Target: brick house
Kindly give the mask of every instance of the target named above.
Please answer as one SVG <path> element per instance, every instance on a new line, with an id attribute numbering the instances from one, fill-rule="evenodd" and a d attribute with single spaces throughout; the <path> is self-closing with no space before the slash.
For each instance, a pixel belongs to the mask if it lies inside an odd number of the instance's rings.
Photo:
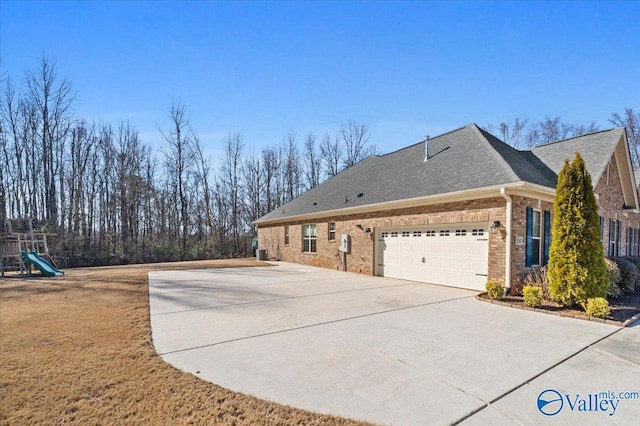
<path id="1" fill-rule="evenodd" d="M 547 264 L 556 181 L 565 159 L 572 159 L 576 151 L 580 152 L 592 179 L 599 208 L 603 251 L 606 256 L 638 255 L 640 220 L 637 185 L 631 164 L 625 128 L 617 128 L 539 146 L 527 151 L 516 150 L 473 124 L 385 155 L 371 156 L 257 220 L 259 245 L 266 258 L 362 273 L 481 290 L 488 280 L 499 280 L 508 286 L 528 268 Z M 346 251 L 341 251 L 343 235 L 349 236 Z"/>

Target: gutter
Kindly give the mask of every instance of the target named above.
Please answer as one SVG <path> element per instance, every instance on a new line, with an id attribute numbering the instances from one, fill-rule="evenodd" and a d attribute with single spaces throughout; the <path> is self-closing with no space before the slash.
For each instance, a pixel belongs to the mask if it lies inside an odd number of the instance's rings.
<path id="1" fill-rule="evenodd" d="M 464 190 L 441 194 L 437 194 L 406 199 L 367 204 L 353 207 L 333 209 L 288 216 L 282 216 L 266 219 L 258 219 L 252 222 L 256 226 L 262 226 L 323 218 L 329 217 L 372 212 L 452 202 L 495 197 L 503 189 L 510 189 L 512 193 L 534 196 L 543 200 L 553 202 L 555 195 L 555 189 L 544 186 L 523 181 L 519 181 L 511 184 Z M 274 210 L 283 210 L 283 206 L 281 206 Z"/>
<path id="2" fill-rule="evenodd" d="M 507 295 L 511 286 L 511 269 L 512 247 L 512 199 L 510 195 L 508 195 L 505 187 L 500 189 L 500 194 L 506 201 L 506 242 L 505 265 L 505 292 Z"/>

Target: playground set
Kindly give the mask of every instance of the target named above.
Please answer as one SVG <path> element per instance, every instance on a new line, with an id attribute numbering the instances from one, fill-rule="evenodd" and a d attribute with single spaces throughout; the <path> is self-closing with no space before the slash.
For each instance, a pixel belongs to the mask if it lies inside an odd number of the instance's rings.
<path id="1" fill-rule="evenodd" d="M 3 233 L 0 232 L 0 273 L 3 278 L 5 275 L 5 271 L 19 270 L 21 276 L 25 274 L 31 276 L 33 266 L 39 269 L 43 275 L 50 277 L 64 275 L 64 272 L 59 269 L 53 259 L 49 254 L 47 243 L 47 236 L 52 236 L 56 234 L 39 232 L 34 230 L 39 228 L 37 222 L 32 219 L 15 219 L 13 220 L 7 220 L 7 232 Z"/>

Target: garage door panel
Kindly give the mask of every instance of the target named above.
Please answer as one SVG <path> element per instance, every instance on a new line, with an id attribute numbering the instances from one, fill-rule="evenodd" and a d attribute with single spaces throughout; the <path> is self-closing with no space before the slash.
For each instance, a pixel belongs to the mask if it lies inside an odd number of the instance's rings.
<path id="1" fill-rule="evenodd" d="M 488 259 L 488 224 L 453 224 L 446 225 L 381 229 L 377 231 L 377 244 L 378 274 L 383 276 L 482 290 L 487 279 Z"/>

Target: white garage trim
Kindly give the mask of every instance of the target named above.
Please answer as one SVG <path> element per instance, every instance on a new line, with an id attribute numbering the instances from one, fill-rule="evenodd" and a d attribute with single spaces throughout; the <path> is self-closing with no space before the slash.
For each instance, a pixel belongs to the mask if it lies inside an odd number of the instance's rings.
<path id="1" fill-rule="evenodd" d="M 375 240 L 375 275 L 438 284 L 484 291 L 488 272 L 489 223 L 454 223 L 452 224 L 425 225 L 383 228 L 376 229 Z"/>

